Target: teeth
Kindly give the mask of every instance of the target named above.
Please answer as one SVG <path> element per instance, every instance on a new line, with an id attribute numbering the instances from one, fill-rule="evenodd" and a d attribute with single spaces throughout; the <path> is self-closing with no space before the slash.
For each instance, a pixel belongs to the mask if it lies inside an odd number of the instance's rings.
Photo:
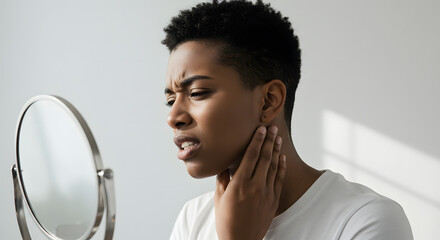
<path id="1" fill-rule="evenodd" d="M 181 147 L 184 149 L 186 149 L 196 144 L 193 142 L 185 142 L 183 143 L 182 143 Z"/>

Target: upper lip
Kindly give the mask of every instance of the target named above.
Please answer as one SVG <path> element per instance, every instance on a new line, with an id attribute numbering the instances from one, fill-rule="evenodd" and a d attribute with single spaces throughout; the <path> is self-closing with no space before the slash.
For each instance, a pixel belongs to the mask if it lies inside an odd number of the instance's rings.
<path id="1" fill-rule="evenodd" d="M 181 145 L 185 142 L 189 142 L 200 143 L 199 139 L 195 137 L 189 135 L 179 134 L 174 137 L 174 141 L 176 145 L 179 149 L 182 149 Z"/>

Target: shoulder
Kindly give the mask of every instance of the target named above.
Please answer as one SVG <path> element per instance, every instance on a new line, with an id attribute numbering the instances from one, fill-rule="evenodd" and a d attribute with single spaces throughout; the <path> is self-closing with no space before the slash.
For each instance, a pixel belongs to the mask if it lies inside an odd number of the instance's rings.
<path id="1" fill-rule="evenodd" d="M 333 173 L 334 177 L 334 181 L 333 186 L 339 196 L 344 196 L 346 206 L 349 211 L 348 218 L 341 234 L 341 239 L 400 239 L 404 240 L 409 239 L 413 239 L 411 228 L 408 220 L 402 207 L 395 201 L 379 194 L 367 187 L 361 184 L 351 182 L 345 179 L 342 175 Z"/>
<path id="2" fill-rule="evenodd" d="M 413 239 L 411 228 L 408 220 L 401 206 L 393 200 L 383 197 L 369 202 L 357 210 L 351 217 L 344 229 L 341 239 L 390 239 L 409 240 Z"/>
<path id="3" fill-rule="evenodd" d="M 413 239 L 410 225 L 403 209 L 398 203 L 391 199 L 377 193 L 368 187 L 361 184 L 348 181 L 342 175 L 327 170 L 327 186 L 324 191 L 326 194 L 326 201 L 330 201 L 329 207 L 334 208 L 342 208 L 345 216 L 342 227 L 341 235 L 340 239 Z"/>
<path id="4" fill-rule="evenodd" d="M 326 182 L 327 186 L 324 186 L 324 191 L 327 196 L 332 199 L 339 200 L 345 204 L 349 204 L 351 203 L 358 208 L 366 206 L 390 205 L 390 204 L 399 206 L 396 202 L 376 192 L 368 187 L 364 185 L 346 180 L 341 174 L 332 172 L 328 170 L 326 171 L 327 177 Z"/>
<path id="5" fill-rule="evenodd" d="M 175 222 L 171 235 L 170 239 L 187 239 L 190 234 L 192 227 L 197 224 L 196 221 L 201 219 L 204 216 L 208 217 L 214 206 L 213 196 L 214 198 L 214 192 L 208 192 L 192 199 L 185 203 L 180 212 Z"/>
<path id="6" fill-rule="evenodd" d="M 204 194 L 198 196 L 186 202 L 183 207 L 181 211 L 185 213 L 185 215 L 189 216 L 189 217 L 193 216 L 197 216 L 201 214 L 203 211 L 211 209 L 214 205 L 213 206 L 214 191 L 210 192 L 208 192 Z"/>

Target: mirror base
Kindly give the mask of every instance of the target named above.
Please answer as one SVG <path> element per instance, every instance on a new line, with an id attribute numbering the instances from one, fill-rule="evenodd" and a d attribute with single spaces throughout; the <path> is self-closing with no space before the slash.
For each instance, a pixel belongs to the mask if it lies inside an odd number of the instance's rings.
<path id="1" fill-rule="evenodd" d="M 98 171 L 98 175 L 100 179 L 104 184 L 104 191 L 106 214 L 106 226 L 104 240 L 112 240 L 114 231 L 115 223 L 116 208 L 115 197 L 114 185 L 113 172 L 111 169 L 106 169 Z M 14 189 L 14 200 L 15 204 L 16 216 L 22 238 L 24 240 L 30 240 L 32 239 L 30 235 L 29 230 L 27 225 L 25 213 L 23 205 L 24 201 L 22 192 L 21 183 L 18 176 L 18 171 L 15 163 L 11 167 Z M 87 239 L 91 238 L 93 236 L 89 236 Z"/>

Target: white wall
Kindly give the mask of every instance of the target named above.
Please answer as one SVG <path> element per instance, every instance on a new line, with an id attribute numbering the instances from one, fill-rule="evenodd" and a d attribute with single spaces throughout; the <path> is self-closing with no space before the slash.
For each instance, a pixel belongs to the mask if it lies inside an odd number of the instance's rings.
<path id="1" fill-rule="evenodd" d="M 179 10 L 193 5 L 196 1 L 59 1 L 51 0 L 29 1 L 0 0 L 0 234 L 2 239 L 20 239 L 14 211 L 12 182 L 10 168 L 15 161 L 14 140 L 17 117 L 23 104 L 32 96 L 45 93 L 60 95 L 72 102 L 83 115 L 94 133 L 106 167 L 112 168 L 116 175 L 117 218 L 115 239 L 167 239 L 177 213 L 185 201 L 199 194 L 213 189 L 214 179 L 194 180 L 188 176 L 183 165 L 175 156 L 176 150 L 172 142 L 172 132 L 165 122 L 168 109 L 164 105 L 163 89 L 168 52 L 160 43 L 164 35 L 162 29 Z M 303 53 L 303 75 L 298 91 L 293 123 L 294 140 L 303 159 L 317 168 L 329 168 L 342 173 L 349 179 L 363 183 L 401 203 L 410 219 L 416 239 L 432 239 L 440 234 L 438 227 L 440 223 L 440 139 L 438 123 L 440 119 L 439 101 L 440 55 L 439 2 L 434 0 L 412 1 L 350 1 L 346 0 L 324 1 L 298 1 L 279 0 L 273 1 L 273 6 L 289 16 L 299 36 Z M 42 239 L 40 232 L 33 231 L 35 239 Z"/>

